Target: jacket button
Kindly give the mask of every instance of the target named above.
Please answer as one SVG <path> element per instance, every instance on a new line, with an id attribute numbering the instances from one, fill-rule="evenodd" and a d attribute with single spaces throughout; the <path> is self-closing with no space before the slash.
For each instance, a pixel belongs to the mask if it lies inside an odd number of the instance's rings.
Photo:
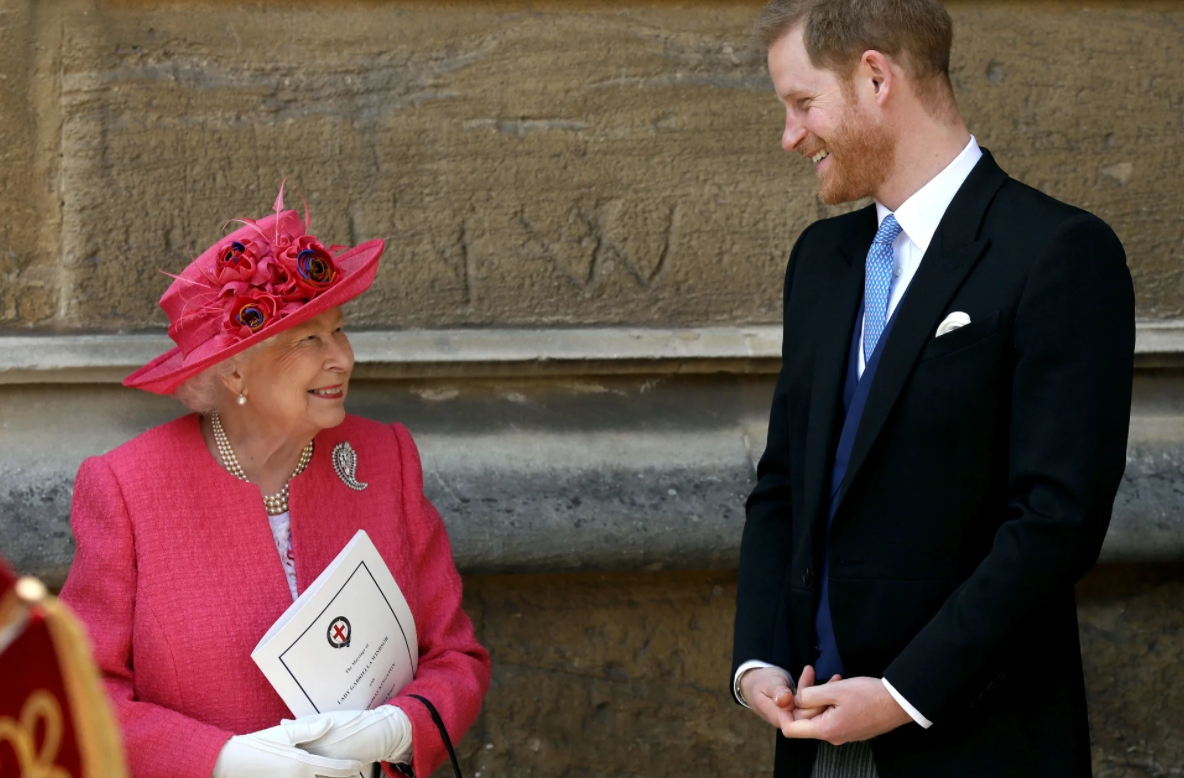
<path id="1" fill-rule="evenodd" d="M 813 571 L 811 567 L 807 567 L 804 574 L 803 579 L 804 585 L 808 587 L 812 585 L 813 581 Z"/>

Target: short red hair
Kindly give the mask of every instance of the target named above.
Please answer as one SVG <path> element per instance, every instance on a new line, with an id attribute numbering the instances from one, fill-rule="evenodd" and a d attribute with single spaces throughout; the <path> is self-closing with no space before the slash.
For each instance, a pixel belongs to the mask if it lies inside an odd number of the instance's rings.
<path id="1" fill-rule="evenodd" d="M 931 112 L 944 113 L 954 107 L 953 89 L 948 75 L 953 33 L 952 20 L 938 0 L 773 0 L 762 10 L 754 32 L 757 42 L 766 49 L 794 28 L 804 24 L 803 36 L 810 63 L 848 78 L 866 50 L 880 51 L 901 66 L 913 82 L 921 100 Z"/>

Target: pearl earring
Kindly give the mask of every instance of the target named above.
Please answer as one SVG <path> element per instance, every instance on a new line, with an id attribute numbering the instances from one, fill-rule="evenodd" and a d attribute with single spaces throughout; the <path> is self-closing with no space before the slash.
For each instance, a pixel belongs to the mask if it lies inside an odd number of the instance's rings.
<path id="1" fill-rule="evenodd" d="M 237 398 L 237 404 L 241 406 L 246 404 L 247 400 L 245 394 L 240 392 Z"/>

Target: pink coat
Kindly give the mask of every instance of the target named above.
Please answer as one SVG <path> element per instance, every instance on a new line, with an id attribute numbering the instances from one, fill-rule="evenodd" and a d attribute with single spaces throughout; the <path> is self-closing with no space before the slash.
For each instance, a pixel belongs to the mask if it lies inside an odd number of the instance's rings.
<path id="1" fill-rule="evenodd" d="M 136 778 L 208 778 L 221 748 L 230 736 L 272 727 L 291 714 L 249 656 L 265 632 L 292 602 L 257 486 L 239 481 L 222 469 L 206 449 L 197 415 L 189 415 L 142 434 L 117 449 L 82 463 L 75 486 L 72 521 L 78 549 L 62 597 L 89 628 L 97 661 L 122 724 L 129 765 Z M 310 466 L 290 483 L 290 515 L 298 588 L 302 592 L 360 528 L 368 532 L 406 596 L 417 625 L 420 661 L 416 679 L 389 702 L 405 710 L 413 726 L 414 772 L 428 776 L 447 758 L 439 733 L 422 703 L 406 695 L 419 694 L 436 704 L 455 744 L 476 718 L 490 679 L 490 661 L 461 605 L 462 585 L 441 518 L 423 494 L 422 470 L 417 450 L 406 428 L 348 416 L 340 426 L 318 433 Z M 349 490 L 332 468 L 331 451 L 344 440 L 357 451 L 357 480 L 370 484 L 362 491 Z"/>

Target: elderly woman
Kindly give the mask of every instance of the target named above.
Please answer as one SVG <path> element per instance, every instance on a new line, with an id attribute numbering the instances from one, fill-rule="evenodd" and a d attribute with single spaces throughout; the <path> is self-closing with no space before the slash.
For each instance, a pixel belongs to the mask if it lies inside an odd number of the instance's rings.
<path id="1" fill-rule="evenodd" d="M 444 761 L 443 729 L 456 741 L 475 720 L 489 682 L 489 660 L 461 606 L 462 588 L 441 518 L 424 495 L 418 449 L 406 430 L 345 414 L 353 358 L 339 306 L 371 285 L 384 243 L 375 240 L 332 256 L 294 211 L 282 210 L 282 187 L 273 215 L 244 225 L 202 254 L 173 282 L 161 300 L 176 347 L 127 378 L 125 385 L 176 396 L 196 412 L 149 431 L 104 455 L 84 461 L 77 477 L 71 518 L 78 549 L 62 597 L 86 623 L 124 733 L 129 765 L 137 778 L 350 777 L 382 765 L 386 773 L 427 776 Z M 288 710 L 249 655 L 262 636 L 359 530 L 364 528 L 398 582 L 414 615 L 420 660 L 414 680 L 385 704 L 369 711 L 323 714 L 285 722 Z M 421 697 L 439 709 L 439 728 Z"/>

